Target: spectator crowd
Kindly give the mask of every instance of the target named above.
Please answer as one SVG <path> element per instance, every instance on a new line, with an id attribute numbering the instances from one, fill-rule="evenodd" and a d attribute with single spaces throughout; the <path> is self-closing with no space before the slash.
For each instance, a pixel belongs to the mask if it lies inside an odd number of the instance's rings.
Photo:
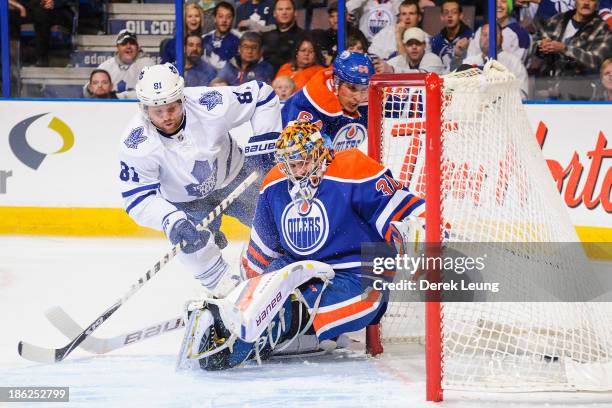
<path id="1" fill-rule="evenodd" d="M 418 72 L 448 73 L 463 64 L 482 66 L 488 59 L 489 26 L 486 22 L 486 3 L 467 0 L 347 0 L 346 5 L 346 22 L 339 22 L 337 3 L 333 0 L 321 4 L 327 8 L 327 29 L 306 30 L 297 23 L 297 5 L 295 0 L 271 0 L 199 1 L 187 0 L 184 12 L 184 61 L 176 61 L 175 39 L 165 39 L 160 45 L 160 61 L 184 65 L 186 86 L 238 85 L 254 79 L 272 84 L 283 101 L 301 89 L 316 73 L 329 67 L 337 51 L 338 24 L 345 24 L 346 49 L 369 54 L 377 72 L 397 73 Z M 612 100 L 612 0 L 496 0 L 497 59 L 514 73 L 519 80 L 525 98 L 584 100 Z M 141 68 L 156 62 L 142 53 L 135 33 L 123 29 L 116 37 L 116 55 L 98 66 L 83 89 L 83 96 L 91 98 L 133 98 L 133 90 Z M 37 65 L 48 66 L 48 40 L 50 24 L 70 24 L 70 0 L 9 0 L 12 23 L 30 19 L 34 22 Z M 16 31 L 11 23 L 11 36 Z"/>

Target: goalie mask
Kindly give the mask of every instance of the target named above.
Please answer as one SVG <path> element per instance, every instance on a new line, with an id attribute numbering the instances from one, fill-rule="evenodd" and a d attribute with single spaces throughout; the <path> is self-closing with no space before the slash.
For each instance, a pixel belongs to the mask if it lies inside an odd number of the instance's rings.
<path id="1" fill-rule="evenodd" d="M 292 121 L 284 129 L 276 143 L 276 160 L 280 165 L 280 169 L 288 178 L 292 185 L 290 193 L 293 200 L 304 200 L 310 202 L 314 197 L 318 187 L 328 165 L 333 158 L 333 150 L 330 139 L 320 131 L 318 127 L 311 122 L 303 121 Z"/>

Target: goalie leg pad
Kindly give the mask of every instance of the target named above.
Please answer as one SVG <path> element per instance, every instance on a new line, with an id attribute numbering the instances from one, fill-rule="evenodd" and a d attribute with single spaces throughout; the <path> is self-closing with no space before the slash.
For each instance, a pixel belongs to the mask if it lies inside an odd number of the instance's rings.
<path id="1" fill-rule="evenodd" d="M 208 371 L 217 371 L 229 369 L 240 365 L 250 360 L 256 360 L 260 362 L 269 358 L 276 343 L 283 341 L 290 332 L 290 327 L 281 324 L 281 317 L 277 316 L 257 341 L 250 343 L 244 341 L 232 334 L 225 326 L 217 305 L 213 304 L 208 304 L 205 309 L 194 311 L 196 322 L 193 332 L 192 350 L 197 350 L 197 354 L 192 354 L 188 358 L 199 360 L 199 368 Z M 291 304 L 281 310 L 284 319 L 291 322 Z M 275 344 L 272 339 L 278 339 Z"/>
<path id="2" fill-rule="evenodd" d="M 327 281 L 334 276 L 333 269 L 327 265 L 316 261 L 302 261 L 290 265 L 278 271 L 258 276 L 242 283 L 223 299 L 208 299 L 195 306 L 197 315 L 189 316 L 186 335 L 179 357 L 178 367 L 186 366 L 185 360 L 200 359 L 200 367 L 206 370 L 220 370 L 230 368 L 249 360 L 255 359 L 259 362 L 268 358 L 277 345 L 292 336 L 300 335 L 312 323 L 308 316 L 296 306 L 289 296 L 297 287 L 316 278 Z M 294 309 L 300 311 L 297 322 L 292 318 Z M 324 292 L 327 283 L 322 283 L 320 294 Z"/>

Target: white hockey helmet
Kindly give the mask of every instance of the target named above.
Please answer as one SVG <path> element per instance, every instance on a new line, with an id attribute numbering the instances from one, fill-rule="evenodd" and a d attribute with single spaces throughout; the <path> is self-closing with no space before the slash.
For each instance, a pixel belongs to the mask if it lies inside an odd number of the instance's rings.
<path id="1" fill-rule="evenodd" d="M 145 67 L 141 70 L 138 83 L 136 85 L 136 91 L 137 97 L 142 104 L 146 106 L 156 106 L 168 104 L 183 99 L 184 79 L 180 76 L 176 67 L 168 62 L 164 64 Z"/>

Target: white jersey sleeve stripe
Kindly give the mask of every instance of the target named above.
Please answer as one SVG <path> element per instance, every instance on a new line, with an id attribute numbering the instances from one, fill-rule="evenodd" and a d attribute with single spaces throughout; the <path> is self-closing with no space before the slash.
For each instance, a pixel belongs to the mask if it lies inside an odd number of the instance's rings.
<path id="1" fill-rule="evenodd" d="M 142 191 L 157 189 L 160 187 L 160 183 L 156 183 L 156 184 L 141 186 L 127 191 L 122 193 L 122 197 L 125 198 L 135 194 Z"/>
<path id="2" fill-rule="evenodd" d="M 384 237 L 383 229 L 386 222 L 393 213 L 397 208 L 410 193 L 406 191 L 402 190 L 397 190 L 387 205 L 376 220 L 376 228 L 379 233 L 381 237 Z"/>
<path id="3" fill-rule="evenodd" d="M 258 107 L 266 104 L 272 100 L 277 96 L 275 92 L 272 90 L 268 96 L 263 100 L 256 103 L 256 107 Z"/>
<path id="4" fill-rule="evenodd" d="M 256 228 L 252 228 L 251 231 L 251 238 L 255 243 L 262 251 L 266 256 L 273 258 L 277 258 L 281 256 L 282 254 L 276 252 L 266 246 L 261 239 L 258 234 L 256 230 Z"/>
<path id="5" fill-rule="evenodd" d="M 151 191 L 138 197 L 131 202 L 126 209 L 126 212 L 129 214 L 131 210 L 139 204 L 148 197 L 152 195 L 156 195 L 158 193 L 155 191 Z"/>

